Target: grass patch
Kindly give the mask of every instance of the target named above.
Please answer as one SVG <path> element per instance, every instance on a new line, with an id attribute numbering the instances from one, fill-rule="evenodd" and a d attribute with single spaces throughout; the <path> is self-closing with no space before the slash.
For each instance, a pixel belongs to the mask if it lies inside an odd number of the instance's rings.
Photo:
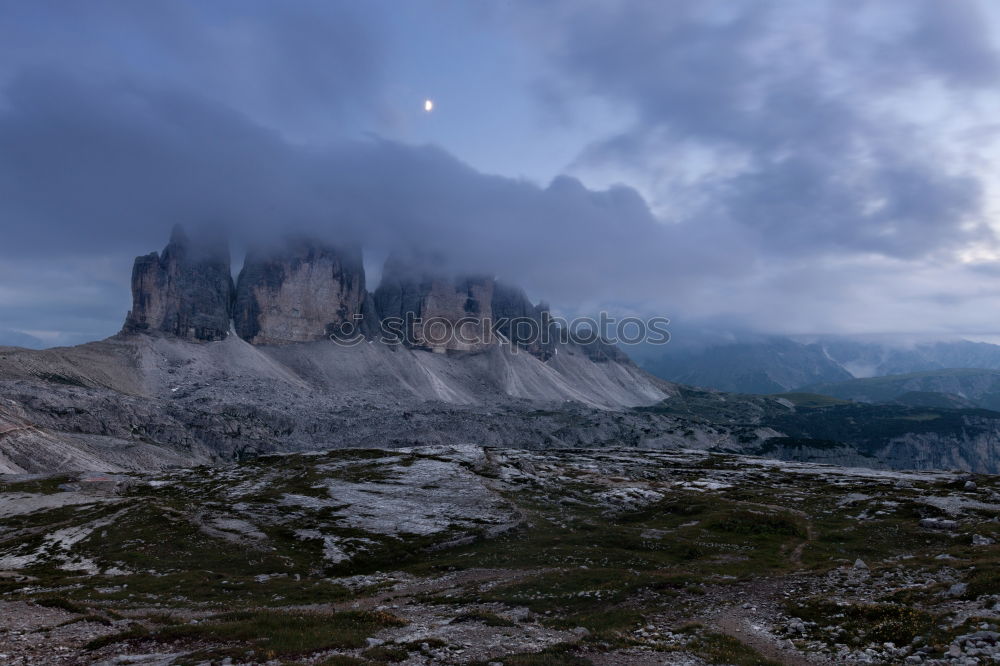
<path id="1" fill-rule="evenodd" d="M 588 639 L 606 642 L 620 642 L 621 633 L 642 625 L 644 621 L 644 614 L 639 610 L 631 608 L 614 608 L 605 610 L 592 610 L 575 613 L 545 621 L 544 625 L 562 629 L 573 629 L 577 627 L 583 627 L 592 633 Z"/>
<path id="2" fill-rule="evenodd" d="M 861 646 L 870 643 L 892 642 L 898 645 L 908 644 L 917 635 L 928 635 L 936 631 L 938 619 L 930 612 L 899 604 L 854 604 L 843 606 L 823 600 L 814 599 L 801 603 L 790 603 L 786 609 L 789 613 L 807 621 L 815 622 L 821 626 L 834 625 L 842 627 L 846 632 L 836 640 L 854 646 Z"/>
<path id="3" fill-rule="evenodd" d="M 733 509 L 724 515 L 709 522 L 705 527 L 715 530 L 732 534 L 753 536 L 768 535 L 788 536 L 802 538 L 806 537 L 806 530 L 801 520 L 790 516 L 745 509 Z"/>
<path id="4" fill-rule="evenodd" d="M 593 662 L 588 659 L 578 656 L 572 652 L 577 648 L 573 643 L 561 643 L 549 647 L 539 652 L 512 655 L 504 657 L 498 660 L 505 666 L 593 666 Z"/>
<path id="5" fill-rule="evenodd" d="M 466 622 L 477 622 L 487 626 L 498 627 L 505 627 L 516 626 L 515 622 L 509 619 L 488 611 L 472 610 L 461 614 L 451 620 L 451 624 Z"/>
<path id="6" fill-rule="evenodd" d="M 975 599 L 983 595 L 1000 594 L 1000 561 L 993 560 L 989 561 L 977 561 L 976 569 L 967 576 L 966 581 L 968 586 L 965 598 L 970 599 Z"/>
<path id="7" fill-rule="evenodd" d="M 111 626 L 113 621 L 103 616 L 92 613 L 89 614 L 70 619 L 55 626 L 62 627 L 85 622 L 100 624 L 104 626 Z"/>
<path id="8" fill-rule="evenodd" d="M 47 608 L 54 608 L 77 614 L 88 614 L 87 609 L 63 597 L 46 597 L 33 600 L 34 604 Z"/>
<path id="9" fill-rule="evenodd" d="M 410 652 L 405 648 L 400 646 L 390 645 L 382 645 L 365 650 L 361 655 L 371 661 L 379 663 L 393 663 L 402 661 L 408 658 Z"/>
<path id="10" fill-rule="evenodd" d="M 236 608 L 243 606 L 284 606 L 335 602 L 351 598 L 354 594 L 345 587 L 321 579 L 307 578 L 276 577 L 259 583 L 253 577 L 201 570 L 191 570 L 160 575 L 138 574 L 126 577 L 108 578 L 105 582 L 112 587 L 101 594 L 88 587 L 66 592 L 71 596 L 108 602 L 128 603 L 143 606 L 156 602 L 181 608 L 193 603 Z M 127 587 L 122 587 L 121 582 L 127 583 Z"/>
<path id="11" fill-rule="evenodd" d="M 97 650 L 112 645 L 124 642 L 148 637 L 150 632 L 146 627 L 138 623 L 132 623 L 129 628 L 123 631 L 99 637 L 90 641 L 84 645 L 84 650 L 91 651 Z"/>
<path id="12" fill-rule="evenodd" d="M 687 649 L 691 650 L 712 664 L 723 664 L 729 666 L 780 666 L 779 663 L 765 658 L 752 648 L 729 636 L 713 632 L 700 633 L 693 641 L 688 644 Z"/>
<path id="13" fill-rule="evenodd" d="M 369 661 L 355 657 L 346 655 L 334 655 L 321 662 L 320 661 L 318 666 L 366 666 L 371 663 Z"/>
<path id="14" fill-rule="evenodd" d="M 387 613 L 360 611 L 329 613 L 299 611 L 255 610 L 221 614 L 205 619 L 197 624 L 167 625 L 150 631 L 141 625 L 134 625 L 127 631 L 98 639 L 87 646 L 89 650 L 140 638 L 162 643 L 184 641 L 209 641 L 221 643 L 236 643 L 270 659 L 300 656 L 318 651 L 332 649 L 356 649 L 364 646 L 366 638 L 386 627 L 403 626 L 405 622 Z"/>

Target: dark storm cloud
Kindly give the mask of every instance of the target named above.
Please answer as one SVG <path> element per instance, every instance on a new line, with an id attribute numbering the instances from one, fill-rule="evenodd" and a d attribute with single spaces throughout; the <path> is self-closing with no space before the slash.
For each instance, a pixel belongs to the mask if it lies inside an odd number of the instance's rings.
<path id="1" fill-rule="evenodd" d="M 692 146 L 714 155 L 715 165 L 696 185 L 710 204 L 698 209 L 673 212 L 679 218 L 712 225 L 727 218 L 757 234 L 761 253 L 781 256 L 789 253 L 872 252 L 908 258 L 958 247 L 990 237 L 981 217 L 982 187 L 975 177 L 952 168 L 939 140 L 940 125 L 928 132 L 906 114 L 996 84 L 1000 66 L 984 17 L 975 3 L 932 1 L 875 3 L 861 1 L 804 3 L 780 1 L 669 3 L 643 0 L 625 3 L 553 2 L 531 5 L 544 26 L 561 25 L 548 42 L 560 78 L 552 88 L 567 94 L 593 93 L 635 113 L 635 121 L 622 132 L 593 143 L 581 158 L 590 163 L 642 164 L 676 174 L 687 166 L 669 162 Z M 937 87 L 929 101 L 920 96 L 929 85 Z"/>
<path id="2" fill-rule="evenodd" d="M 216 103 L 185 93 L 148 90 L 137 83 L 93 86 L 49 69 L 23 73 L 8 89 L 0 116 L 0 216 L 9 222 L 0 257 L 54 261 L 83 252 L 125 255 L 161 247 L 172 224 L 223 226 L 238 243 L 265 242 L 285 233 L 309 233 L 335 241 L 359 242 L 379 252 L 411 251 L 442 258 L 442 265 L 457 271 L 491 272 L 516 278 L 545 293 L 564 297 L 584 292 L 607 298 L 626 281 L 640 279 L 651 264 L 663 262 L 670 253 L 667 234 L 635 191 L 622 186 L 593 192 L 571 177 L 560 177 L 544 188 L 526 181 L 482 174 L 438 148 L 411 146 L 376 138 L 339 142 L 321 149 L 301 147 Z"/>
<path id="3" fill-rule="evenodd" d="M 295 0 L 291 2 L 271 2 L 267 0 L 216 0 L 212 2 L 146 0 L 142 2 L 49 0 L 26 1 L 0 0 L 0 42 L 4 56 L 0 61 L 0 77 L 15 77 L 23 67 L 45 66 L 71 71 L 82 80 L 137 79 L 151 86 L 192 92 L 219 100 L 264 123 L 280 127 L 294 136 L 303 136 L 328 127 L 331 121 L 366 125 L 362 117 L 379 113 L 384 64 L 377 4 L 327 0 Z"/>
<path id="4" fill-rule="evenodd" d="M 304 231 L 335 241 L 361 242 L 381 256 L 394 251 L 421 252 L 456 271 L 494 272 L 567 309 L 609 305 L 634 313 L 729 317 L 761 329 L 803 332 L 926 325 L 922 304 L 933 305 L 953 285 L 949 316 L 967 303 L 965 321 L 984 322 L 986 271 L 954 266 L 955 253 L 994 242 L 984 222 L 985 183 L 966 158 L 997 134 L 987 123 L 953 128 L 1000 75 L 992 34 L 978 3 L 931 0 L 801 2 L 768 0 L 690 2 L 550 0 L 519 4 L 514 22 L 532 38 L 521 43 L 549 74 L 543 97 L 572 116 L 589 97 L 606 101 L 623 128 L 590 134 L 577 166 L 606 168 L 640 184 L 660 219 L 636 190 L 622 185 L 596 191 L 565 175 L 545 184 L 483 173 L 441 149 L 362 135 L 385 115 L 385 92 L 413 81 L 388 81 L 382 30 L 394 3 L 226 0 L 215 2 L 0 2 L 0 327 L 39 338 L 75 342 L 114 332 L 127 308 L 131 257 L 162 247 L 173 223 L 227 227 L 239 246 Z M 538 133 L 497 136 L 495 142 L 545 141 Z M 478 20 L 512 17 L 493 8 L 476 11 Z M 433 4 L 434 11 L 457 11 L 446 2 Z"/>

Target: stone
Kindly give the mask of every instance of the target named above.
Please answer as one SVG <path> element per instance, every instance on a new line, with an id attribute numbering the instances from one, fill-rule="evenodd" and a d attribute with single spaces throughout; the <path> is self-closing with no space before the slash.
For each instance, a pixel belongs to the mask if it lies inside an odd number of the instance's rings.
<path id="1" fill-rule="evenodd" d="M 473 276 L 448 278 L 429 267 L 427 263 L 403 260 L 391 256 L 385 266 L 382 280 L 374 295 L 375 308 L 381 318 L 383 331 L 396 331 L 398 341 L 410 347 L 438 352 L 459 351 L 481 351 L 500 342 L 493 336 L 492 305 L 495 283 L 490 276 Z"/>
<path id="2" fill-rule="evenodd" d="M 381 646 L 385 643 L 385 641 L 377 638 L 371 637 L 366 638 L 366 643 L 369 648 Z"/>
<path id="3" fill-rule="evenodd" d="M 993 545 L 996 541 L 992 538 L 976 534 L 972 536 L 971 541 L 972 545 L 980 546 L 984 546 Z"/>
<path id="4" fill-rule="evenodd" d="M 967 584 L 963 583 L 955 583 L 950 587 L 948 591 L 948 595 L 953 597 L 957 597 L 961 596 L 965 594 L 967 590 Z"/>
<path id="5" fill-rule="evenodd" d="M 179 226 L 174 229 L 170 241 L 161 254 L 153 253 L 135 259 L 131 280 L 133 303 L 122 329 L 124 334 L 147 333 L 159 333 L 197 341 L 216 341 L 225 339 L 229 332 L 234 293 L 228 245 L 218 238 L 206 238 L 193 243 Z"/>
<path id="6" fill-rule="evenodd" d="M 337 337 L 346 340 L 353 340 L 360 335 L 367 296 L 361 251 L 359 247 L 338 247 L 308 239 L 290 239 L 278 250 L 266 251 L 255 250 L 249 254 L 237 281 L 234 318 L 235 331 L 245 340 L 253 344 L 279 344 L 325 340 Z"/>
<path id="7" fill-rule="evenodd" d="M 523 290 L 501 283 L 495 283 L 491 311 L 496 330 L 515 346 L 545 360 L 552 356 L 559 338 L 559 332 L 552 321 L 548 306 L 543 303 L 533 304 Z"/>
<path id="8" fill-rule="evenodd" d="M 977 484 L 973 481 L 965 481 L 964 488 L 967 491 L 977 490 Z"/>

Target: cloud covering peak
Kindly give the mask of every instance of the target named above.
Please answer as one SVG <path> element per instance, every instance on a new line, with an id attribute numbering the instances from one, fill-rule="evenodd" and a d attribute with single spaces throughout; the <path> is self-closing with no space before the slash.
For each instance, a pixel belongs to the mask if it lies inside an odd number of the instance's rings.
<path id="1" fill-rule="evenodd" d="M 0 250 L 0 328 L 45 340 L 72 341 L 112 333 L 126 310 L 130 257 L 161 246 L 173 224 L 227 228 L 238 247 L 304 232 L 335 242 L 361 243 L 377 258 L 401 251 L 439 255 L 456 272 L 493 273 L 568 311 L 613 310 L 681 319 L 724 318 L 758 330 L 803 333 L 918 331 L 994 332 L 996 244 L 993 218 L 1000 134 L 990 115 L 998 97 L 997 11 L 985 2 L 729 0 L 684 3 L 554 0 L 475 8 L 432 0 L 417 8 L 386 2 L 168 2 L 0 3 L 0 213 L 6 235 Z M 512 145 L 524 152 L 525 167 L 492 173 L 473 158 L 484 151 L 510 155 Z M 421 110 L 431 87 L 441 95 L 432 115 Z M 53 287 L 69 275 L 73 290 Z"/>

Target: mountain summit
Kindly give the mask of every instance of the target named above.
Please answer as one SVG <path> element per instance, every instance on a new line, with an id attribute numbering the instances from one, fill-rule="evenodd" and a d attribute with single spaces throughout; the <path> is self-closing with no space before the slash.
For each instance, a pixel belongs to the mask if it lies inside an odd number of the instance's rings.
<path id="1" fill-rule="evenodd" d="M 391 263 L 376 293 L 368 292 L 360 248 L 299 239 L 250 253 L 234 285 L 227 246 L 217 239 L 188 236 L 178 227 L 163 252 L 137 257 L 133 273 L 133 306 L 119 336 L 71 348 L 38 351 L 0 347 L 0 473 L 69 470 L 124 470 L 233 459 L 263 453 L 365 446 L 478 443 L 499 446 L 572 446 L 635 439 L 645 425 L 626 424 L 612 416 L 620 410 L 657 403 L 673 394 L 673 386 L 647 374 L 610 345 L 574 340 L 552 324 L 545 306 L 532 304 L 522 290 L 501 284 L 491 277 L 448 277 Z"/>
<path id="2" fill-rule="evenodd" d="M 133 306 L 128 314 L 123 328 L 124 332 L 160 332 L 191 340 L 216 341 L 224 339 L 228 333 L 234 297 L 234 287 L 231 275 L 228 244 L 216 240 L 194 244 L 179 226 L 174 228 L 170 241 L 161 254 L 153 253 L 136 258 L 132 275 Z"/>
<path id="3" fill-rule="evenodd" d="M 123 327 L 123 334 L 156 333 L 193 341 L 210 342 L 225 339 L 231 330 L 252 345 L 272 345 L 346 338 L 391 341 L 413 348 L 439 352 L 481 352 L 497 344 L 508 343 L 545 361 L 554 354 L 560 333 L 551 321 L 547 305 L 532 303 L 522 289 L 498 282 L 490 275 L 450 277 L 418 264 L 389 257 L 380 286 L 372 293 L 368 291 L 360 246 L 338 246 L 307 238 L 288 239 L 278 247 L 251 250 L 234 285 L 227 245 L 214 239 L 193 241 L 177 226 L 165 251 L 137 257 L 132 271 L 133 306 Z M 595 360 L 631 361 L 622 353 L 609 353 L 609 347 L 594 340 L 597 349 L 586 352 Z"/>

